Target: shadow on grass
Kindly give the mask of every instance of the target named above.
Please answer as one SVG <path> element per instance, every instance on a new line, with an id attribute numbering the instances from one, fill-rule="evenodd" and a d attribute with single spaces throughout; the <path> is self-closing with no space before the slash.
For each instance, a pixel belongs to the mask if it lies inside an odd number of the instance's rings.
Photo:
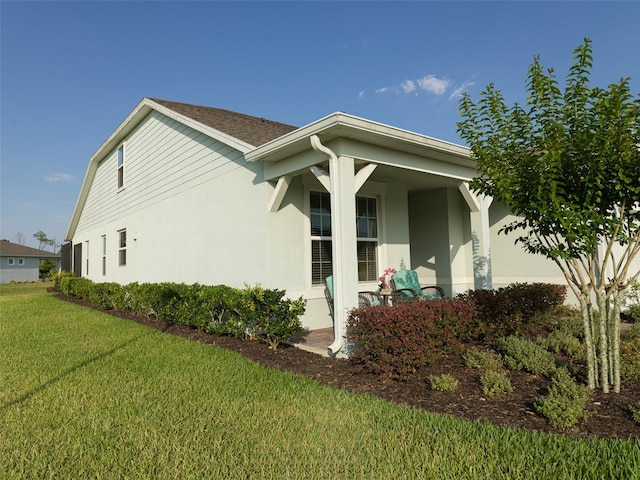
<path id="1" fill-rule="evenodd" d="M 0 411 L 4 411 L 13 406 L 24 402 L 45 389 L 49 386 L 58 382 L 79 370 L 91 364 L 113 355 L 114 353 L 139 340 L 145 336 L 150 335 L 147 333 L 130 339 L 116 346 L 109 350 L 96 355 L 83 361 L 50 379 L 15 399 L 7 402 L 0 406 Z"/>

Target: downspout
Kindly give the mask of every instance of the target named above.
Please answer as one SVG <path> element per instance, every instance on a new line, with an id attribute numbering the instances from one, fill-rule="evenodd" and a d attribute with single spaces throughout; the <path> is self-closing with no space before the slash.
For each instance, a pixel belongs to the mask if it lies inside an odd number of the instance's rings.
<path id="1" fill-rule="evenodd" d="M 332 355 L 336 355 L 343 347 L 343 340 L 342 333 L 344 329 L 343 320 L 343 315 L 334 308 L 334 343 L 328 346 L 329 353 Z M 336 170 L 331 168 L 331 166 L 337 164 L 338 159 L 335 153 L 321 143 L 317 135 L 312 135 L 310 138 L 312 146 L 314 150 L 327 156 L 330 166 L 330 172 Z M 335 297 L 338 293 L 338 289 L 336 287 L 336 283 L 334 282 L 333 294 L 334 296 L 334 307 L 336 306 Z M 340 280 L 338 280 L 338 287 L 340 284 Z M 339 305 L 343 305 L 341 301 Z M 334 250 L 334 256 L 336 253 Z"/>

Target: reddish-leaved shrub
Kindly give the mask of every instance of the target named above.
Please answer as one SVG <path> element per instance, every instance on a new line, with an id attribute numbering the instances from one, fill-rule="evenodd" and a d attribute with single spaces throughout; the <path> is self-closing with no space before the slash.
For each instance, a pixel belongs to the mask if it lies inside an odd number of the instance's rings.
<path id="1" fill-rule="evenodd" d="M 351 312 L 348 320 L 347 335 L 349 342 L 356 345 L 351 357 L 352 363 L 360 368 L 377 374 L 399 379 L 406 378 L 419 368 L 440 359 L 445 353 L 462 350 L 464 342 L 476 337 L 478 325 L 474 308 L 470 302 L 460 299 L 440 300 L 418 301 L 391 306 L 380 306 L 356 309 Z"/>
<path id="2" fill-rule="evenodd" d="M 566 295 L 566 286 L 541 283 L 516 283 L 496 290 L 470 290 L 456 297 L 471 302 L 475 305 L 484 330 L 487 336 L 495 338 L 518 334 L 529 335 L 536 332 L 546 320 L 545 315 L 564 303 Z"/>

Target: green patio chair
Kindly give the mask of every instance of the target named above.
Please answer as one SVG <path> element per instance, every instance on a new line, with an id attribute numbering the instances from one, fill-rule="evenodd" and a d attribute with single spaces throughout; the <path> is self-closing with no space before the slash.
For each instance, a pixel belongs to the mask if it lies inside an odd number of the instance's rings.
<path id="1" fill-rule="evenodd" d="M 360 308 L 376 306 L 383 304 L 382 296 L 377 292 L 369 291 L 358 292 L 358 302 Z M 333 292 L 334 291 L 333 284 L 333 277 L 330 275 L 325 278 L 325 297 L 329 307 L 331 317 L 333 318 L 334 313 Z"/>
<path id="2" fill-rule="evenodd" d="M 432 300 L 445 298 L 444 290 L 440 287 L 431 285 L 422 287 L 419 282 L 417 272 L 413 270 L 400 270 L 392 276 L 390 283 L 393 291 L 391 298 L 393 303 L 397 303 L 415 300 Z"/>

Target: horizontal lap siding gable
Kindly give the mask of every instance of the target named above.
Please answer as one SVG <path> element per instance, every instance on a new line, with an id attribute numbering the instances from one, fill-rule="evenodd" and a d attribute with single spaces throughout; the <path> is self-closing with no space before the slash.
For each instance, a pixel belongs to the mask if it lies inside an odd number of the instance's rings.
<path id="1" fill-rule="evenodd" d="M 77 234 L 114 221 L 220 177 L 230 174 L 247 164 L 241 153 L 158 112 L 152 112 L 125 140 L 124 190 L 118 191 L 116 182 L 117 162 L 117 151 L 112 152 L 99 165 L 77 227 Z"/>

